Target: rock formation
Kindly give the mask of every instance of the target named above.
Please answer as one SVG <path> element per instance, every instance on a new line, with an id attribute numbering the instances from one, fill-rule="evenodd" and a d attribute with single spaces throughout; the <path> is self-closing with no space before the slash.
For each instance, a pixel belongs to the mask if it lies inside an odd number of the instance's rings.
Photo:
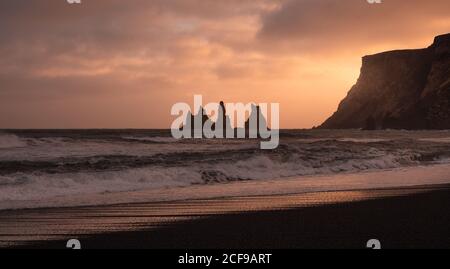
<path id="1" fill-rule="evenodd" d="M 196 130 L 202 134 L 203 137 L 203 126 L 204 126 L 206 122 L 211 121 L 207 114 L 206 114 L 204 109 L 205 108 L 201 107 L 196 115 L 193 115 L 190 111 L 188 114 L 186 118 L 186 124 L 179 129 L 183 130 L 185 128 L 190 128 L 191 133 L 191 137 L 194 137 Z M 197 126 L 195 125 L 196 121 L 201 122 L 201 125 Z M 199 127 L 201 128 L 196 128 Z"/>
<path id="2" fill-rule="evenodd" d="M 213 124 L 212 129 L 215 130 L 221 129 L 222 138 L 225 138 L 227 133 L 233 133 L 231 121 L 230 117 L 226 114 L 226 110 L 225 105 L 223 101 L 221 101 L 219 107 L 218 112 L 218 116 L 217 121 Z"/>
<path id="3" fill-rule="evenodd" d="M 352 88 L 345 99 L 341 102 L 337 111 L 318 128 L 325 129 L 345 129 L 349 128 L 380 129 L 450 129 L 450 34 L 436 36 L 433 44 L 429 47 L 424 49 L 391 51 L 363 57 L 361 73 L 356 84 Z"/>
<path id="4" fill-rule="evenodd" d="M 245 123 L 245 129 L 246 137 L 255 137 L 261 138 L 261 130 L 265 131 L 269 130 L 266 119 L 262 112 L 260 107 L 252 104 L 252 109 L 251 113 L 249 117 Z M 251 130 L 253 130 L 253 134 L 252 135 Z M 253 121 L 253 126 L 252 124 Z"/>
<path id="5" fill-rule="evenodd" d="M 232 134 L 236 137 L 238 137 L 239 128 L 233 128 L 230 117 L 226 113 L 225 103 L 221 102 L 218 109 L 218 118 L 216 122 L 213 122 L 209 117 L 202 106 L 197 114 L 193 115 L 190 111 L 186 116 L 185 125 L 180 126 L 180 130 L 185 130 L 185 128 L 190 128 L 191 137 L 194 137 L 196 131 L 201 133 L 204 138 L 203 127 L 208 122 L 211 126 L 211 130 L 218 130 L 215 128 L 220 128 L 220 132 L 224 136 L 216 138 L 226 138 L 227 131 Z M 251 112 L 248 118 L 245 123 L 245 130 L 243 130 L 246 138 L 259 138 L 263 137 L 261 131 L 271 131 L 268 127 L 266 118 L 262 113 L 260 107 L 252 104 L 251 108 Z M 202 124 L 197 126 L 196 127 L 195 121 Z M 200 127 L 199 130 L 195 128 Z"/>

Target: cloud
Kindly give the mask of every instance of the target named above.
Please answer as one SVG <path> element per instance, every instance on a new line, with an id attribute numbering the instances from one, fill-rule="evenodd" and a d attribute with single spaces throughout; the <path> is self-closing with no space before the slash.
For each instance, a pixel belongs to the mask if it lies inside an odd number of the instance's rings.
<path id="1" fill-rule="evenodd" d="M 222 1 L 196 0 L 187 1 L 179 0 L 136 0 L 124 2 L 120 0 L 84 0 L 81 5 L 69 5 L 63 0 L 16 0 L 0 2 L 0 52 L 4 65 L 0 70 L 2 74 L 16 72 L 28 75 L 37 75 L 54 73 L 66 74 L 71 70 L 76 75 L 88 73 L 101 75 L 105 72 L 123 71 L 132 61 L 134 67 L 141 66 L 144 71 L 157 73 L 162 69 L 177 69 L 189 62 L 194 64 L 244 46 L 242 44 L 253 37 L 258 16 L 267 9 L 272 1 L 241 1 L 236 0 Z"/>
<path id="2" fill-rule="evenodd" d="M 290 0 L 285 3 L 276 11 L 267 15 L 262 19 L 263 24 L 258 34 L 261 41 L 270 42 L 270 46 L 281 45 L 291 46 L 295 49 L 331 51 L 348 48 L 374 46 L 378 44 L 395 43 L 406 43 L 434 35 L 438 33 L 446 33 L 450 27 L 450 1 L 444 0 L 425 1 L 421 0 L 383 0 L 381 4 L 369 4 L 364 0 Z"/>
<path id="3" fill-rule="evenodd" d="M 143 110 L 150 115 L 153 110 L 158 116 L 171 109 L 169 104 L 191 98 L 193 94 L 202 93 L 213 102 L 222 99 L 241 102 L 254 101 L 267 102 L 285 100 L 281 105 L 287 111 L 282 122 L 289 122 L 285 127 L 308 127 L 317 124 L 331 112 L 356 78 L 362 54 L 373 45 L 373 51 L 417 45 L 412 40 L 429 43 L 434 35 L 449 29 L 449 2 L 445 0 L 426 1 L 416 0 L 384 0 L 382 5 L 370 5 L 364 0 L 131 0 L 83 0 L 81 5 L 70 5 L 64 0 L 13 0 L 0 2 L 0 127 L 37 125 L 36 113 L 27 109 L 35 100 L 45 127 L 57 127 L 65 123 L 52 120 L 55 105 L 50 100 L 58 100 L 58 118 L 64 118 L 66 105 L 72 108 L 72 127 L 95 126 L 89 117 L 80 118 L 78 122 L 75 116 L 76 106 L 89 102 L 84 115 L 98 115 L 96 122 L 105 121 L 109 127 L 128 125 L 150 127 L 147 122 L 155 123 L 159 127 L 169 126 L 169 122 L 164 122 L 156 118 L 150 120 L 133 118 Z M 22 107 L 20 117 L 10 121 L 11 115 L 17 114 L 16 107 Z M 105 110 L 117 113 L 111 119 L 101 113 Z M 304 113 L 310 117 L 298 121 L 296 114 Z M 114 112 L 118 103 L 123 114 Z M 352 51 L 351 58 L 342 52 Z M 136 114 L 126 114 L 133 109 Z M 317 109 L 319 101 L 323 108 Z"/>

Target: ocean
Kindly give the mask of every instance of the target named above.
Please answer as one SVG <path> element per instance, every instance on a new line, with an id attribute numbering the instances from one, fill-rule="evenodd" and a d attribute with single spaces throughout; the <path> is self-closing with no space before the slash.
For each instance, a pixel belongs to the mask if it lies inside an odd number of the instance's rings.
<path id="1" fill-rule="evenodd" d="M 179 192 L 187 193 L 185 188 L 195 187 L 191 197 L 197 197 L 207 186 L 216 185 L 216 189 L 231 183 L 239 188 L 236 182 L 252 182 L 263 181 L 280 182 L 294 178 L 299 181 L 306 177 L 312 182 L 321 176 L 362 173 L 437 165 L 448 168 L 450 164 L 450 131 L 412 131 L 306 130 L 281 130 L 280 135 L 280 146 L 274 150 L 261 150 L 259 140 L 227 139 L 173 139 L 168 130 L 2 130 L 0 134 L 0 209 L 48 206 L 70 206 L 79 204 L 77 197 L 93 195 L 97 197 L 123 193 L 132 198 L 134 192 L 145 191 L 160 192 L 175 199 Z M 89 199 L 86 203 L 101 204 L 108 199 Z M 341 188 L 338 178 L 333 184 L 335 189 Z M 251 189 L 246 188 L 247 195 L 253 194 Z"/>

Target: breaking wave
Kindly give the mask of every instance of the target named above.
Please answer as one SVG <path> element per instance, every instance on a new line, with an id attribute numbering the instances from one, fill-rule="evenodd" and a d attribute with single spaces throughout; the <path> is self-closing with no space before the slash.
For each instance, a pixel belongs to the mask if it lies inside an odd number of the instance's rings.
<path id="1" fill-rule="evenodd" d="M 21 139 L 15 135 L 8 134 L 4 134 L 0 133 L 0 149 L 6 149 L 11 148 L 24 147 L 27 145 L 26 142 Z"/>

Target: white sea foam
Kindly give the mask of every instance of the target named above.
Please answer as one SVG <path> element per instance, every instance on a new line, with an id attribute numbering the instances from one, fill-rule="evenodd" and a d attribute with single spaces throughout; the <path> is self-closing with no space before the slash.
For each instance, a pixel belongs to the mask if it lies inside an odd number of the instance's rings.
<path id="1" fill-rule="evenodd" d="M 123 171 L 86 173 L 72 173 L 52 175 L 50 174 L 17 174 L 4 176 L 0 176 L 0 202 L 9 201 L 45 200 L 54 197 L 72 195 L 130 191 L 148 188 L 153 189 L 172 187 L 188 186 L 201 180 L 198 175 L 186 170 L 174 168 L 158 168 L 154 169 L 132 169 Z"/>
<path id="2" fill-rule="evenodd" d="M 15 135 L 8 134 L 4 134 L 0 133 L 0 149 L 6 149 L 13 148 L 24 147 L 27 145 L 26 142 L 21 139 Z"/>
<path id="3" fill-rule="evenodd" d="M 301 160 L 300 156 L 294 156 L 288 161 L 279 161 L 263 155 L 259 155 L 249 159 L 233 162 L 204 163 L 195 165 L 166 167 L 156 166 L 149 168 L 138 168 L 115 171 L 66 173 L 61 174 L 31 173 L 18 173 L 0 176 L 0 203 L 19 201 L 43 201 L 61 196 L 68 196 L 136 191 L 146 189 L 162 189 L 184 187 L 195 185 L 208 185 L 212 183 L 221 183 L 245 180 L 264 180 L 300 176 L 323 175 L 329 174 L 381 170 L 401 167 L 406 164 L 412 165 L 417 163 L 413 155 L 398 156 L 392 155 L 384 155 L 378 158 L 363 160 L 336 161 L 325 165 L 313 160 Z"/>
<path id="4" fill-rule="evenodd" d="M 440 137 L 436 138 L 422 138 L 418 140 L 420 141 L 432 142 L 441 143 L 450 143 L 450 137 Z"/>
<path id="5" fill-rule="evenodd" d="M 408 187 L 415 186 L 441 184 L 450 184 L 450 165 L 421 166 L 388 170 L 374 171 L 363 173 L 350 173 L 316 176 L 292 177 L 281 179 L 272 179 L 236 182 L 231 182 L 227 184 L 197 185 L 186 186 L 186 182 L 180 181 L 173 182 L 177 187 L 166 188 L 162 185 L 158 188 L 143 188 L 135 185 L 135 189 L 130 191 L 114 192 L 97 192 L 108 185 L 108 181 L 103 183 L 103 187 L 92 188 L 88 184 L 76 191 L 70 191 L 61 189 L 60 196 L 50 196 L 45 193 L 48 188 L 42 187 L 35 194 L 34 199 L 9 200 L 5 199 L 0 200 L 0 209 L 38 208 L 47 207 L 61 207 L 95 205 L 110 205 L 114 204 L 171 201 L 191 199 L 205 199 L 225 197 L 286 194 L 331 191 L 358 190 L 382 188 Z M 10 198 L 19 197 L 30 194 L 25 191 L 10 195 Z M 69 180 L 61 184 L 54 184 L 53 187 L 61 187 L 73 181 Z M 178 170 L 179 176 L 187 176 Z"/>

